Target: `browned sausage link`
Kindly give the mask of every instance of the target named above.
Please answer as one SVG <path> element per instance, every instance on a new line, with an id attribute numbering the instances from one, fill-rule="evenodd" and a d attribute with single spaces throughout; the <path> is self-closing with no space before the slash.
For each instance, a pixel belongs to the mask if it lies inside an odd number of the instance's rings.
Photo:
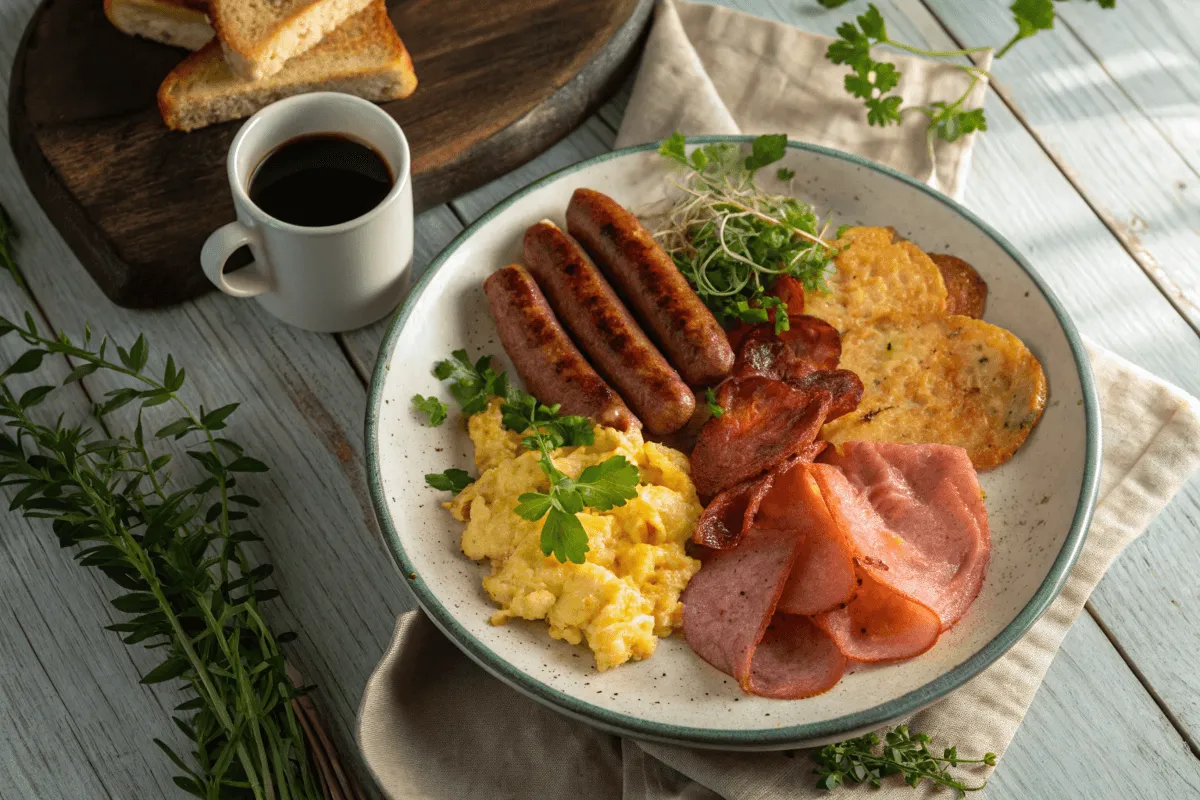
<path id="1" fill-rule="evenodd" d="M 532 276 L 521 265 L 511 265 L 491 274 L 484 284 L 490 312 L 497 326 L 502 345 L 529 391 L 542 402 L 549 404 L 561 403 L 564 412 L 588 417 L 603 425 L 625 431 L 641 425 L 621 398 L 595 371 L 572 342 L 558 321 Z"/>
<path id="2" fill-rule="evenodd" d="M 544 220 L 528 228 L 524 240 L 524 254 L 526 265 L 545 293 L 563 325 L 600 374 L 614 386 L 652 435 L 666 435 L 686 425 L 694 409 L 695 401 L 691 391 L 644 334 L 594 264 L 576 241 L 552 223 Z"/>
<path id="3" fill-rule="evenodd" d="M 632 214 L 611 198 L 599 192 L 583 188 L 575 190 L 567 211 L 568 230 L 592 255 L 618 293 L 629 305 L 647 332 L 690 386 L 700 387 L 716 384 L 730 374 L 735 358 L 724 330 L 688 283 L 671 258 Z"/>

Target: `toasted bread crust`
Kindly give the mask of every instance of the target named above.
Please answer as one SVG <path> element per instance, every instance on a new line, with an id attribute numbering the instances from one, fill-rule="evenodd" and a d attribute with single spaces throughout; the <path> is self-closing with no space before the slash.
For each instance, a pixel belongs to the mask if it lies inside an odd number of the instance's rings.
<path id="1" fill-rule="evenodd" d="M 207 3 L 203 0 L 104 0 L 104 12 L 109 21 L 119 30 L 128 35 L 140 37 L 195 51 L 216 35 L 207 18 Z"/>
<path id="2" fill-rule="evenodd" d="M 220 42 L 213 41 L 185 59 L 164 79 L 157 92 L 157 103 L 164 122 L 174 130 L 187 130 L 248 115 L 269 103 L 287 96 L 320 90 L 343 91 L 378 102 L 408 97 L 418 85 L 410 56 L 389 18 L 382 0 L 377 0 L 333 36 L 277 75 L 262 81 L 253 81 L 237 77 L 223 59 Z M 370 62 L 347 63 L 344 59 L 346 52 L 365 52 L 371 53 Z"/>
<path id="3" fill-rule="evenodd" d="M 209 15 L 218 38 L 223 44 L 226 57 L 235 72 L 247 78 L 262 79 L 278 72 L 288 60 L 307 52 L 340 25 L 372 4 L 375 0 L 313 0 L 307 5 L 296 8 L 291 13 L 275 22 L 263 36 L 254 39 L 243 35 L 244 31 L 234 23 L 227 11 L 239 0 L 211 0 Z M 335 5 L 347 6 L 331 19 L 326 19 Z"/>

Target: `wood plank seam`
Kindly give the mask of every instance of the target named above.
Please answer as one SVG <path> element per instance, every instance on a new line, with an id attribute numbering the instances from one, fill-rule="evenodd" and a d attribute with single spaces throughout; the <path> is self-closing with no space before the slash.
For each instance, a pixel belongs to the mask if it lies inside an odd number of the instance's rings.
<path id="1" fill-rule="evenodd" d="M 95 775 L 97 781 L 108 797 L 112 800 L 112 790 L 105 784 L 101 772 L 97 768 L 81 739 L 78 732 L 73 724 L 68 724 L 66 728 L 79 747 L 79 751 Z M 38 665 L 45 675 L 47 680 L 62 697 L 61 693 L 54 681 L 52 673 L 45 666 L 37 649 L 21 622 L 19 617 L 14 612 L 13 620 L 24 638 L 29 649 Z"/>
<path id="2" fill-rule="evenodd" d="M 1179 288 L 1139 244 L 1130 228 L 1114 219 L 1094 202 L 1063 158 L 1054 151 L 1018 107 L 1003 84 L 993 81 L 991 87 L 997 97 L 1009 109 L 1063 176 L 1142 270 L 1167 301 L 1186 321 L 1196 334 L 1200 337 L 1200 327 L 1188 312 L 1188 305 Z M 940 28 L 960 49 L 967 46 L 945 26 L 927 0 L 920 0 L 923 7 L 937 21 Z M 1078 41 L 1078 35 L 1068 27 L 1069 34 Z M 1095 59 L 1094 51 L 1084 48 Z"/>
<path id="3" fill-rule="evenodd" d="M 1060 16 L 1056 18 L 1063 29 L 1067 30 L 1084 51 L 1095 61 L 1097 65 L 1111 81 L 1113 88 L 1120 92 L 1154 129 L 1187 166 L 1191 169 L 1192 173 L 1200 177 L 1200 169 L 1193 165 L 1186 154 L 1181 150 L 1170 135 L 1161 125 L 1111 71 L 1100 55 L 1078 31 L 1066 16 Z"/>
<path id="4" fill-rule="evenodd" d="M 1106 637 L 1165 717 L 1187 745 L 1193 756 L 1200 760 L 1200 742 L 1188 731 L 1187 727 L 1165 700 L 1149 681 L 1135 661 L 1126 651 L 1126 648 L 1089 601 L 1085 604 L 1085 608 Z"/>

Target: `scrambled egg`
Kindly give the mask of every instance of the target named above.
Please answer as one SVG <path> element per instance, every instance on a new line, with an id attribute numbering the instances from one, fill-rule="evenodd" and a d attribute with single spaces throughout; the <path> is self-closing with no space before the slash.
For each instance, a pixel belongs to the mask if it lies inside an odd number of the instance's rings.
<path id="1" fill-rule="evenodd" d="M 619 454 L 638 466 L 641 476 L 637 497 L 604 513 L 589 508 L 578 516 L 589 536 L 585 564 L 561 563 L 540 551 L 541 520 L 530 522 L 514 513 L 519 494 L 548 490 L 549 483 L 538 464 L 538 453 L 523 450 L 520 435 L 502 428 L 499 399 L 493 399 L 486 410 L 471 417 L 467 423 L 481 476 L 445 506 L 456 519 L 467 523 L 462 538 L 462 551 L 473 560 L 489 559 L 492 569 L 482 586 L 501 608 L 491 618 L 492 624 L 501 625 L 513 617 L 547 621 L 551 636 L 577 645 L 586 639 L 600 670 L 652 656 L 659 636 L 668 636 L 682 621 L 681 593 L 701 563 L 685 554 L 684 545 L 694 531 L 702 509 L 689 475 L 689 463 L 685 454 L 642 439 L 638 431 L 626 433 L 597 425 L 594 445 L 562 448 L 554 452 L 555 467 L 575 479 L 584 469 Z"/>

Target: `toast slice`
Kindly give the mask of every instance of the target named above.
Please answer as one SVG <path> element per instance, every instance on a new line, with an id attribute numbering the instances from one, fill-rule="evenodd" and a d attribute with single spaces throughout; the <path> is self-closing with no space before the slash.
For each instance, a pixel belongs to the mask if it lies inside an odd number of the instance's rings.
<path id="1" fill-rule="evenodd" d="M 195 51 L 207 44 L 216 35 L 206 16 L 207 3 L 203 0 L 104 0 L 104 12 L 112 24 L 124 33 Z"/>
<path id="2" fill-rule="evenodd" d="M 225 56 L 236 75 L 259 80 L 279 72 L 288 60 L 300 55 L 316 45 L 346 20 L 365 9 L 371 0 L 210 0 L 210 17 L 224 48 Z"/>
<path id="3" fill-rule="evenodd" d="M 189 56 L 166 77 L 158 91 L 158 103 L 163 119 L 171 129 L 192 130 L 215 123 L 245 117 L 276 100 L 311 91 L 340 91 L 378 102 L 407 97 L 416 89 L 417 81 L 410 57 L 388 16 L 384 0 L 372 0 L 368 7 L 351 18 L 306 53 L 290 60 L 281 71 L 263 80 L 251 80 L 235 75 L 223 56 L 220 44 L 216 40 Z"/>

